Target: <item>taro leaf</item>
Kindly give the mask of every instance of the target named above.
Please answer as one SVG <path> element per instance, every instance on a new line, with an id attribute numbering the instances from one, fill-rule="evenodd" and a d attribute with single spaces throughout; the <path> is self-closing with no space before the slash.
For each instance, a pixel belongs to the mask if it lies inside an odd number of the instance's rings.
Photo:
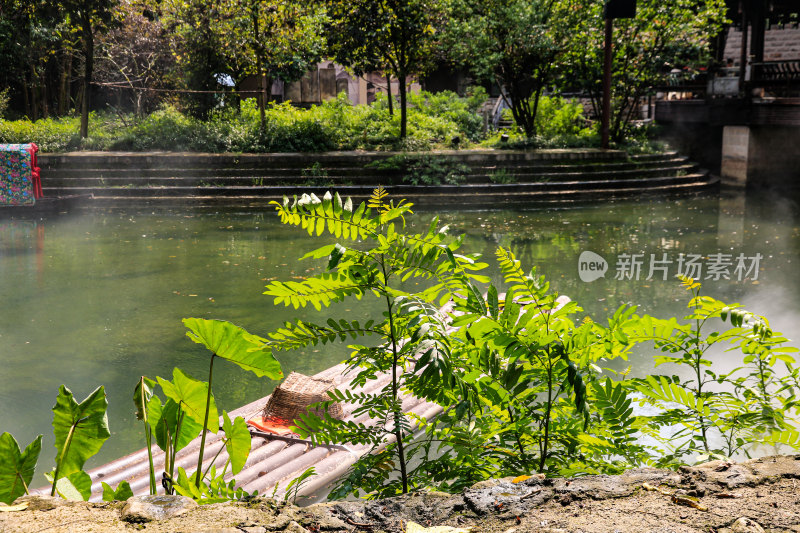
<path id="1" fill-rule="evenodd" d="M 196 486 L 194 481 L 195 475 L 189 476 L 183 467 L 178 467 L 178 473 L 176 482 L 173 486 L 175 491 L 180 495 L 192 498 L 196 501 L 202 498 L 203 496 L 201 489 Z M 201 483 L 205 488 L 205 483 L 201 482 Z"/>
<path id="2" fill-rule="evenodd" d="M 81 470 L 70 474 L 69 476 L 59 478 L 55 486 L 57 492 L 62 498 L 70 500 L 79 500 L 88 501 L 91 495 L 91 490 L 92 482 L 89 474 Z M 44 475 L 50 483 L 53 484 L 53 472 Z"/>
<path id="3" fill-rule="evenodd" d="M 179 404 L 186 416 L 202 426 L 204 422 L 207 397 L 208 393 L 208 383 L 197 380 L 186 374 L 177 367 L 173 369 L 173 382 L 158 377 L 158 382 L 166 396 Z M 219 430 L 219 417 L 213 395 L 209 406 L 208 425 L 206 429 L 215 433 Z"/>
<path id="4" fill-rule="evenodd" d="M 170 399 L 162 406 L 160 399 L 155 395 L 148 404 L 148 421 L 152 428 L 156 443 L 161 449 L 166 451 L 167 435 L 171 435 L 172 446 L 178 451 L 182 449 L 201 433 L 202 424 L 194 421 L 188 416 L 184 416 L 176 438 L 174 434 L 180 411 L 177 403 Z"/>
<path id="5" fill-rule="evenodd" d="M 103 489 L 103 501 L 124 501 L 133 496 L 133 493 L 128 481 L 123 480 L 118 486 L 116 490 L 112 489 L 111 486 L 104 482 L 101 482 Z"/>
<path id="6" fill-rule="evenodd" d="M 152 397 L 156 381 L 142 375 L 135 388 L 133 399 L 136 409 L 136 414 L 137 420 L 146 420 L 147 408 L 148 403 Z"/>
<path id="7" fill-rule="evenodd" d="M 10 433 L 3 433 L 0 437 L 0 501 L 9 504 L 18 497 L 24 494 L 32 479 L 41 450 L 42 442 L 42 435 L 40 435 L 21 452 L 18 443 Z"/>
<path id="8" fill-rule="evenodd" d="M 223 411 L 223 429 L 227 437 L 225 444 L 227 451 L 231 461 L 232 474 L 236 474 L 240 472 L 246 463 L 251 447 L 251 436 L 246 423 L 242 417 L 236 417 L 232 424 L 227 413 Z"/>
<path id="9" fill-rule="evenodd" d="M 239 327 L 226 321 L 191 318 L 184 318 L 183 323 L 189 330 L 186 335 L 196 343 L 203 345 L 214 354 L 235 363 L 244 369 L 253 372 L 258 376 L 278 380 L 283 378 L 280 364 L 272 354 L 270 349 L 265 348 L 266 340 L 251 334 Z"/>
<path id="10" fill-rule="evenodd" d="M 57 452 L 56 459 L 56 469 L 58 478 L 66 477 L 73 473 L 81 471 L 87 459 L 96 454 L 110 435 L 106 410 L 108 406 L 103 386 L 99 387 L 93 392 L 80 404 L 76 402 L 71 391 L 62 385 L 60 389 L 54 409 L 53 425 Z"/>

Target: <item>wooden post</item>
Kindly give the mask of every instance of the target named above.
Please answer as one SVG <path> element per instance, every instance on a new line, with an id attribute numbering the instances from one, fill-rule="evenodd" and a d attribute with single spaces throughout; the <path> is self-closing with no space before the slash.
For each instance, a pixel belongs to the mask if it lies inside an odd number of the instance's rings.
<path id="1" fill-rule="evenodd" d="M 749 22 L 747 14 L 747 7 L 746 3 L 743 3 L 742 8 L 742 15 L 741 22 L 742 26 L 741 37 L 740 65 L 739 78 L 739 92 L 741 93 L 745 91 L 745 75 L 747 62 L 748 42 L 748 26 Z"/>

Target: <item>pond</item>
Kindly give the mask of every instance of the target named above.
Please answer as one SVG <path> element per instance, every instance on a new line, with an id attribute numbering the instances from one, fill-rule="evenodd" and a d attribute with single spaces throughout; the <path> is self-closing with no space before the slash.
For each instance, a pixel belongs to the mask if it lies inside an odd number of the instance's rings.
<path id="1" fill-rule="evenodd" d="M 87 211 L 39 217 L 16 215 L 0 219 L 0 296 L 3 306 L 0 327 L 0 432 L 10 431 L 23 446 L 42 432 L 46 438 L 39 471 L 49 467 L 54 456 L 50 413 L 60 384 L 66 384 L 80 401 L 98 385 L 106 385 L 112 437 L 88 466 L 96 466 L 143 446 L 140 423 L 135 420 L 131 396 L 139 375 L 170 377 L 174 365 L 205 380 L 209 355 L 185 337 L 182 317 L 225 318 L 263 336 L 291 317 L 325 321 L 326 315 L 310 309 L 299 311 L 273 306 L 271 298 L 260 294 L 271 279 L 298 279 L 321 269 L 321 263 L 296 258 L 325 243 L 296 228 L 281 226 L 271 207 L 262 212 L 148 211 Z M 616 201 L 568 209 L 446 211 L 438 213 L 454 234 L 467 233 L 466 249 L 483 253 L 492 265 L 496 246 L 512 248 L 526 268 L 533 266 L 546 275 L 554 289 L 578 301 L 596 320 L 628 301 L 657 316 L 683 315 L 688 298 L 674 278 L 679 269 L 700 268 L 705 293 L 768 316 L 774 329 L 795 337 L 800 313 L 800 216 L 797 205 L 787 200 L 736 194 L 656 201 Z M 222 408 L 229 410 L 270 393 L 275 383 L 252 376 L 230 363 L 215 364 L 215 395 Z M 285 372 L 315 373 L 342 361 L 349 352 L 344 345 L 279 355 Z M 339 303 L 334 313 L 356 319 L 379 310 L 375 301 Z M 653 367 L 649 355 L 631 361 L 634 374 L 644 374 Z M 434 213 L 420 210 L 408 222 L 426 226 Z M 604 277 L 595 278 L 604 262 L 608 265 Z M 493 265 L 492 276 L 500 281 Z"/>

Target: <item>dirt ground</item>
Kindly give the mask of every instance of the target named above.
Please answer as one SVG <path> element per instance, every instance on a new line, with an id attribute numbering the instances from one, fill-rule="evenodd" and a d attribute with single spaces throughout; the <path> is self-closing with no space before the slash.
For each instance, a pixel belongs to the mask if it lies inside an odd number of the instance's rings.
<path id="1" fill-rule="evenodd" d="M 445 525 L 479 532 L 612 533 L 755 533 L 800 532 L 800 455 L 763 458 L 737 464 L 717 461 L 682 469 L 677 472 L 652 469 L 633 470 L 619 476 L 590 476 L 571 479 L 544 479 L 534 477 L 515 483 L 510 480 L 484 481 L 461 494 L 425 493 L 369 502 L 330 502 L 303 508 L 267 500 L 208 505 L 193 507 L 183 514 L 166 520 L 130 522 L 122 518 L 123 502 L 94 504 L 28 497 L 29 508 L 21 512 L 0 512 L 0 532 L 107 532 L 262 533 L 281 531 L 293 533 L 314 532 L 403 532 L 407 521 L 411 520 L 429 528 Z"/>

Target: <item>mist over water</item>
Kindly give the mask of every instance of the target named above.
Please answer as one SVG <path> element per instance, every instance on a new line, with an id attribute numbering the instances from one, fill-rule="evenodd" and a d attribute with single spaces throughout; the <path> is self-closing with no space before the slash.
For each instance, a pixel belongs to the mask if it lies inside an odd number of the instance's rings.
<path id="1" fill-rule="evenodd" d="M 320 271 L 325 263 L 296 259 L 328 241 L 310 238 L 300 229 L 282 226 L 271 208 L 261 213 L 191 211 L 159 212 L 88 211 L 36 218 L 29 214 L 0 218 L 0 432 L 10 431 L 23 447 L 40 433 L 46 436 L 41 465 L 47 465 L 55 454 L 50 427 L 58 385 L 64 383 L 80 401 L 98 385 L 106 385 L 112 436 L 89 467 L 143 447 L 141 424 L 135 420 L 131 396 L 139 375 L 170 377 L 175 365 L 199 379 L 207 379 L 208 353 L 185 337 L 182 317 L 224 318 L 263 336 L 293 318 L 324 322 L 328 314 L 274 306 L 262 289 L 272 279 L 296 279 Z M 465 250 L 483 253 L 496 283 L 501 279 L 493 258 L 497 245 L 512 249 L 526 269 L 535 265 L 557 291 L 579 302 L 587 314 L 600 321 L 623 303 L 639 304 L 641 312 L 661 317 L 686 315 L 687 294 L 675 279 L 679 254 L 702 256 L 704 278 L 711 254 L 761 256 L 757 279 L 753 273 L 739 281 L 731 266 L 728 279 L 702 279 L 703 293 L 767 316 L 773 328 L 795 339 L 800 323 L 800 216 L 797 204 L 789 200 L 737 194 L 658 201 L 610 202 L 569 209 L 447 211 L 438 213 L 454 235 L 467 234 Z M 225 363 L 215 366 L 214 392 L 220 407 L 229 410 L 270 393 L 275 385 Z M 344 344 L 278 354 L 285 370 L 314 374 L 343 360 L 349 352 Z M 367 297 L 336 305 L 331 315 L 358 319 L 380 311 L 379 303 Z M 589 249 L 609 263 L 605 275 L 586 283 L 579 275 L 579 256 Z M 620 257 L 643 254 L 640 277 L 616 279 Z M 616 364 L 640 375 L 652 371 L 651 349 L 641 347 L 635 360 Z M 421 231 L 436 213 L 419 209 L 408 221 Z M 667 280 L 658 269 L 648 281 L 650 255 L 660 260 L 666 255 Z M 728 354 L 715 355 L 716 372 L 735 363 Z"/>

